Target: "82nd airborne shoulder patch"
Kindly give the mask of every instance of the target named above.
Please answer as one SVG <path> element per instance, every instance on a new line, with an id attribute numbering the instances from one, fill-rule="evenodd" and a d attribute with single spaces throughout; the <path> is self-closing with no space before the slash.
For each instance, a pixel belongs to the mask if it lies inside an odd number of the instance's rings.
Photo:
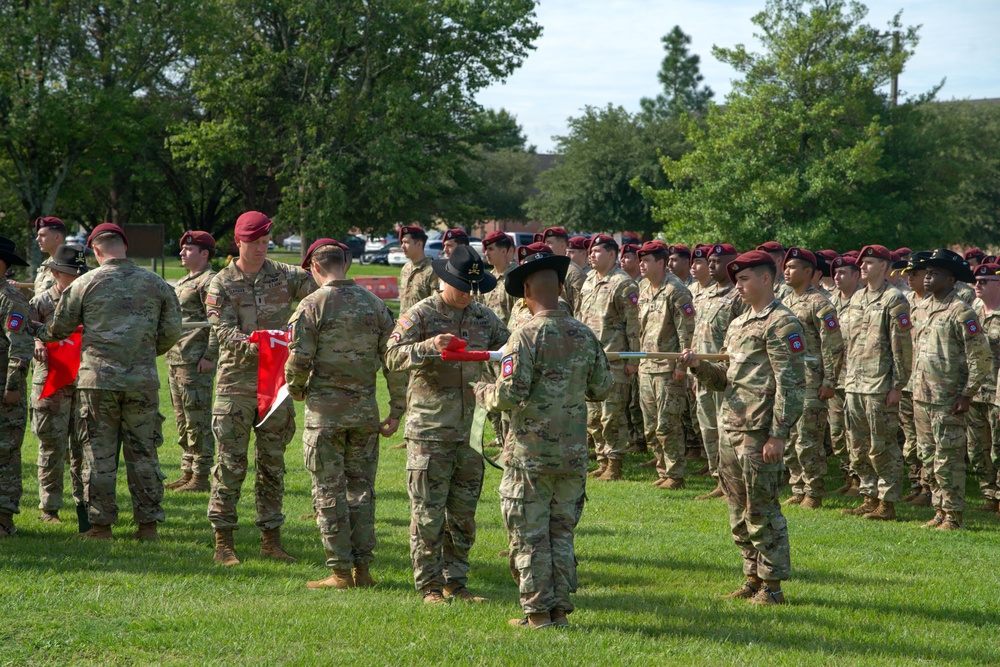
<path id="1" fill-rule="evenodd" d="M 979 333 L 980 329 L 978 322 L 974 319 L 971 319 L 965 322 L 965 326 L 969 334 L 973 336 Z"/>
<path id="2" fill-rule="evenodd" d="M 694 309 L 690 301 L 681 307 L 682 311 L 686 317 L 690 317 L 694 315 Z"/>
<path id="3" fill-rule="evenodd" d="M 793 333 L 787 337 L 787 341 L 790 348 L 793 353 L 800 353 L 804 351 L 804 343 L 800 334 L 798 333 Z"/>
<path id="4" fill-rule="evenodd" d="M 514 371 L 514 360 L 513 355 L 508 355 L 503 358 L 501 363 L 502 373 L 502 377 L 508 377 L 512 375 Z"/>
<path id="5" fill-rule="evenodd" d="M 6 324 L 7 329 L 14 331 L 19 331 L 22 325 L 24 320 L 24 316 L 20 314 L 15 312 L 10 314 L 9 318 Z"/>
<path id="6" fill-rule="evenodd" d="M 901 327 L 904 329 L 908 329 L 911 325 L 911 322 L 908 313 L 900 313 L 897 317 Z"/>
<path id="7" fill-rule="evenodd" d="M 838 320 L 834 314 L 829 314 L 824 318 L 824 322 L 827 329 L 832 331 L 837 329 L 839 326 Z"/>

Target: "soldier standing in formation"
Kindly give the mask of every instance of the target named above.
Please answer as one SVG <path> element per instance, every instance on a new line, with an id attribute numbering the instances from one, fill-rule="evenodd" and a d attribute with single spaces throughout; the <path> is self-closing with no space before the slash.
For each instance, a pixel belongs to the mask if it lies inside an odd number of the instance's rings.
<path id="1" fill-rule="evenodd" d="M 771 257 L 775 264 L 777 273 L 777 277 L 774 288 L 776 297 L 780 300 L 784 298 L 791 290 L 785 282 L 783 266 L 784 262 L 785 250 L 781 244 L 775 241 L 769 241 L 757 246 L 756 250 L 767 252 Z"/>
<path id="2" fill-rule="evenodd" d="M 585 268 L 571 260 L 566 273 L 562 295 L 574 314 L 579 301 L 579 295 L 586 278 Z M 548 244 L 555 255 L 562 256 L 570 256 L 570 238 L 567 230 L 561 227 L 549 227 L 542 232 L 542 243 Z M 583 253 L 582 256 L 585 260 L 587 254 Z M 585 250 L 585 246 L 580 249 Z"/>
<path id="3" fill-rule="evenodd" d="M 508 323 L 516 298 L 507 292 L 504 286 L 504 281 L 507 274 L 518 265 L 515 260 L 515 250 L 513 242 L 507 234 L 501 231 L 493 231 L 483 241 L 485 260 L 493 268 L 492 272 L 498 283 L 498 287 L 482 296 L 482 303 L 491 309 L 505 325 Z"/>
<path id="4" fill-rule="evenodd" d="M 625 412 L 626 428 L 625 432 L 628 444 L 626 452 L 631 453 L 645 453 L 648 448 L 645 436 L 644 421 L 639 392 L 639 384 L 638 373 L 629 377 L 627 407 Z M 644 280 L 639 267 L 639 262 L 637 254 L 638 246 L 631 244 L 623 244 L 619 253 L 619 265 L 637 284 L 641 284 Z"/>
<path id="5" fill-rule="evenodd" d="M 720 478 L 730 505 L 730 526 L 735 543 L 741 549 L 746 582 L 722 599 L 748 599 L 755 605 L 785 604 L 781 583 L 790 577 L 790 553 L 787 525 L 778 500 L 783 480 L 783 451 L 793 425 L 801 417 L 805 382 L 803 330 L 792 312 L 777 300 L 772 287 L 777 272 L 771 255 L 756 250 L 739 256 L 726 266 L 731 280 L 736 283 L 738 292 L 751 309 L 731 322 L 723 348 L 731 356 L 728 362 L 701 361 L 693 350 L 686 349 L 681 359 L 708 388 L 725 392 L 721 420 L 724 430 L 720 438 Z"/>
<path id="6" fill-rule="evenodd" d="M 210 490 L 209 476 L 212 468 L 215 448 L 211 412 L 214 371 L 218 356 L 218 343 L 214 329 L 193 328 L 183 332 L 177 343 L 166 355 L 170 392 L 177 428 L 178 440 L 182 450 L 181 477 L 164 487 L 181 492 L 206 492 Z M 182 235 L 180 242 L 180 261 L 189 273 L 177 282 L 174 289 L 181 307 L 182 323 L 198 323 L 207 321 L 206 302 L 209 284 L 216 274 L 209 264 L 215 249 L 215 239 L 204 231 L 190 231 Z"/>
<path id="7" fill-rule="evenodd" d="M 1000 461 L 1000 409 L 997 405 L 997 380 L 1000 369 L 1000 274 L 1000 264 L 987 263 L 978 265 L 974 273 L 977 298 L 973 305 L 983 333 L 990 347 L 993 360 L 992 371 L 973 400 L 967 419 L 968 425 L 969 462 L 978 479 L 980 489 L 986 502 L 975 511 L 999 512 L 1000 486 L 998 482 L 998 465 Z"/>
<path id="8" fill-rule="evenodd" d="M 431 260 L 423 252 L 428 237 L 422 227 L 414 226 L 403 226 L 399 231 L 400 244 L 409 262 L 402 268 L 399 279 L 400 303 L 401 312 L 405 312 L 418 302 L 432 295 L 437 291 L 438 281 L 432 269 Z"/>
<path id="9" fill-rule="evenodd" d="M 64 223 L 60 218 L 50 216 L 37 218 L 34 224 L 37 244 L 42 253 L 52 258 L 59 247 L 65 244 L 67 229 Z M 37 270 L 34 281 L 34 295 L 41 294 L 55 285 L 55 279 L 50 268 L 43 263 Z"/>
<path id="10" fill-rule="evenodd" d="M 850 497 L 859 495 L 859 481 L 850 468 L 850 455 L 846 427 L 845 404 L 845 371 L 846 363 L 843 359 L 838 371 L 837 384 L 834 395 L 828 402 L 828 418 L 830 427 L 831 447 L 833 454 L 839 458 L 841 472 L 844 476 L 844 483 L 834 493 L 843 493 Z M 836 287 L 833 292 L 831 302 L 836 310 L 842 332 L 851 330 L 844 319 L 850 314 L 846 306 L 860 285 L 860 269 L 853 260 L 840 256 L 831 262 L 833 278 Z"/>
<path id="11" fill-rule="evenodd" d="M 448 259 L 459 245 L 463 245 L 468 246 L 470 242 L 469 238 L 466 232 L 459 228 L 447 230 L 442 236 L 442 246 L 441 259 Z"/>
<path id="12" fill-rule="evenodd" d="M 909 479 L 911 492 L 901 500 L 918 506 L 929 506 L 931 502 L 931 491 L 929 482 L 918 453 L 917 438 L 913 407 L 912 372 L 911 378 L 902 392 L 899 408 L 900 425 L 904 438 L 902 454 L 906 473 Z M 930 252 L 918 252 L 912 254 L 909 260 L 899 269 L 905 277 L 905 283 L 910 289 L 906 296 L 911 308 L 910 318 L 911 322 L 910 335 L 914 347 L 917 345 L 922 327 L 926 320 L 926 311 L 929 304 L 924 286 L 925 265 L 924 261 L 930 256 Z M 899 264 L 893 264 L 895 269 Z"/>
<path id="13" fill-rule="evenodd" d="M 218 447 L 217 463 L 212 472 L 212 486 L 208 512 L 216 537 L 215 561 L 230 566 L 239 564 L 233 541 L 233 531 L 238 528 L 237 506 L 248 467 L 248 450 L 251 431 L 256 434 L 255 451 L 256 468 L 255 495 L 257 514 L 256 525 L 262 532 L 262 556 L 289 562 L 296 562 L 281 546 L 280 528 L 285 518 L 282 509 L 285 470 L 284 452 L 295 432 L 294 409 L 290 402 L 282 403 L 264 423 L 257 404 L 257 346 L 245 339 L 256 330 L 286 330 L 290 318 L 292 301 L 302 299 L 315 289 L 315 282 L 303 269 L 266 258 L 272 223 L 262 212 L 250 211 L 237 218 L 234 234 L 240 255 L 217 273 L 210 283 L 206 303 L 208 320 L 215 330 L 220 350 L 212 428 Z"/>
<path id="14" fill-rule="evenodd" d="M 87 240 L 100 266 L 74 281 L 59 300 L 52 319 L 38 335 L 45 343 L 67 339 L 79 326 L 83 326 L 81 360 L 77 382 L 80 428 L 86 435 L 83 443 L 85 496 L 92 528 L 84 534 L 93 539 L 112 539 L 111 527 L 119 517 L 115 491 L 117 476 L 119 443 L 125 461 L 134 517 L 139 528 L 135 536 L 140 540 L 157 540 L 157 523 L 164 521 L 162 475 L 156 450 L 162 443 L 162 416 L 159 412 L 159 383 L 155 357 L 167 353 L 181 334 L 181 310 L 173 290 L 158 275 L 135 265 L 127 256 L 128 241 L 122 228 L 105 222 L 94 229 Z"/>

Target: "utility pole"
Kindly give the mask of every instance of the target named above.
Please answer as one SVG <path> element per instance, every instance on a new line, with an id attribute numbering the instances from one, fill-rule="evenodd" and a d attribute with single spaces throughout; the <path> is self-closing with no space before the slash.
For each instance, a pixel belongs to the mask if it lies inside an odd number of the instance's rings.
<path id="1" fill-rule="evenodd" d="M 898 68 L 894 63 L 893 67 L 891 81 L 891 104 L 894 109 L 898 103 L 898 84 L 899 72 Z M 893 32 L 892 55 L 894 59 L 898 55 L 900 47 L 900 35 L 898 30 Z"/>

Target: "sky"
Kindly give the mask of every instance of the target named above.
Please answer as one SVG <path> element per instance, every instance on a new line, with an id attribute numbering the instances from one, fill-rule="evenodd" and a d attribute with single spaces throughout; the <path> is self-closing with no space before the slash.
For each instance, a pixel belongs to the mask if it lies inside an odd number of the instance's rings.
<path id="1" fill-rule="evenodd" d="M 689 52 L 700 55 L 704 84 L 714 89 L 716 102 L 723 102 L 737 73 L 711 56 L 711 47 L 744 44 L 752 51 L 759 51 L 751 18 L 765 7 L 765 0 L 540 0 L 535 13 L 544 31 L 524 63 L 507 81 L 479 92 L 477 102 L 487 107 L 507 109 L 516 116 L 529 140 L 541 153 L 554 151 L 553 136 L 567 134 L 566 118 L 579 116 L 585 106 L 619 105 L 636 112 L 642 97 L 654 97 L 660 90 L 657 74 L 664 55 L 661 38 L 676 25 L 693 38 Z M 920 25 L 920 42 L 900 79 L 900 92 L 916 95 L 925 92 L 947 78 L 938 99 L 1000 98 L 1000 39 L 996 38 L 1000 19 L 1000 0 L 869 0 L 867 23 L 882 29 L 901 8 L 903 25 Z"/>

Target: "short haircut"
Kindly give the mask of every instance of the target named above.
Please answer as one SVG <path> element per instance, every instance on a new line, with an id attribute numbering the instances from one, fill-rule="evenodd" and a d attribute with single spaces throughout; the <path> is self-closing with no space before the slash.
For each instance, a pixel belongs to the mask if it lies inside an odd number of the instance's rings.
<path id="1" fill-rule="evenodd" d="M 537 291 L 558 296 L 563 283 L 555 269 L 544 269 L 528 275 L 524 280 L 524 283 L 530 285 L 533 291 Z"/>
<path id="2" fill-rule="evenodd" d="M 504 250 L 514 249 L 514 244 L 510 237 L 505 234 L 503 235 L 505 236 L 497 238 L 495 241 L 490 242 L 490 246 L 496 246 Z"/>
<path id="3" fill-rule="evenodd" d="M 777 270 L 775 264 L 762 264 L 751 267 L 751 268 L 757 275 L 761 275 L 766 272 L 771 278 L 773 284 L 777 274 Z"/>
<path id="4" fill-rule="evenodd" d="M 195 243 L 187 244 L 187 245 L 191 245 L 196 247 L 200 250 L 207 251 L 209 259 L 213 258 L 215 254 L 215 248 L 210 246 Z"/>
<path id="5" fill-rule="evenodd" d="M 656 250 L 656 251 L 644 253 L 644 256 L 648 256 L 656 261 L 664 263 L 664 264 L 668 261 L 670 254 L 668 251 L 662 250 Z"/>
<path id="6" fill-rule="evenodd" d="M 418 231 L 414 230 L 410 230 L 402 236 L 405 238 L 408 236 L 414 241 L 418 241 L 425 244 L 428 238 L 425 232 L 421 230 Z"/>
<path id="7" fill-rule="evenodd" d="M 311 260 L 317 264 L 323 272 L 328 274 L 337 269 L 344 267 L 350 260 L 350 251 L 346 251 L 336 246 L 329 245 L 321 247 L 314 251 Z"/>
<path id="8" fill-rule="evenodd" d="M 593 244 L 596 246 L 602 246 L 604 247 L 617 256 L 619 252 L 619 246 L 616 241 L 612 240 L 608 240 L 601 243 Z"/>
<path id="9" fill-rule="evenodd" d="M 117 249 L 126 250 L 125 242 L 120 234 L 113 232 L 104 232 L 95 237 L 92 241 L 91 246 L 99 248 L 102 252 L 106 252 Z"/>

